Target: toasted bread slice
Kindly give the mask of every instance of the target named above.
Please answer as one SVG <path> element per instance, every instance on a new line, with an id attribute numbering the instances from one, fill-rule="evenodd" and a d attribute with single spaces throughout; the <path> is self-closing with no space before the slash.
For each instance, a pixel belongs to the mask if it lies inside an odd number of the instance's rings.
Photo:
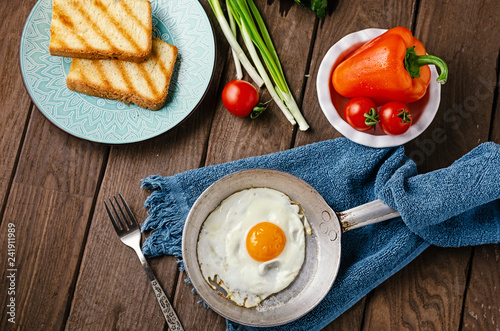
<path id="1" fill-rule="evenodd" d="M 51 35 L 49 49 L 51 55 L 68 57 L 94 59 L 117 59 L 138 62 L 144 61 L 149 55 L 151 51 L 152 29 L 151 4 L 148 0 L 120 0 L 116 2 L 112 0 L 53 0 L 51 28 Z"/>
<path id="2" fill-rule="evenodd" d="M 117 60 L 105 60 L 73 59 L 66 82 L 69 89 L 86 94 L 99 97 L 119 100 L 126 103 L 134 103 L 140 107 L 155 110 L 161 109 L 165 103 L 169 85 L 177 55 L 177 48 L 157 38 L 153 38 L 151 55 L 146 61 L 139 63 Z"/>

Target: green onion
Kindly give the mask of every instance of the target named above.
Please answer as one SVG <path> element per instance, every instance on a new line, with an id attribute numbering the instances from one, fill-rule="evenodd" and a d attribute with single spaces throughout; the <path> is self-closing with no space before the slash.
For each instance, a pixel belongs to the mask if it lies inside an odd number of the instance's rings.
<path id="1" fill-rule="evenodd" d="M 241 30 L 243 39 L 252 59 L 256 66 L 257 70 L 263 79 L 266 86 L 271 96 L 285 116 L 292 125 L 297 124 L 293 116 L 281 99 L 274 87 L 264 67 L 261 62 L 251 39 L 245 25 L 242 25 Z"/>
<path id="2" fill-rule="evenodd" d="M 227 21 L 221 8 L 218 0 L 208 0 L 216 17 L 220 25 L 223 32 L 231 47 L 236 53 L 238 58 L 245 69 L 251 78 L 259 87 L 263 85 L 264 82 L 248 59 L 240 46 L 237 41 Z"/>
<path id="3" fill-rule="evenodd" d="M 298 124 L 300 130 L 305 131 L 310 127 L 303 117 L 285 79 L 281 65 L 276 51 L 264 22 L 257 8 L 252 0 L 227 0 L 228 7 L 239 25 L 245 40 L 245 35 L 250 38 L 260 52 L 266 66 L 276 86 L 273 88 L 272 84 L 263 72 L 262 64 L 257 56 L 250 54 L 271 95 L 282 111 L 293 125 L 295 121 L 292 122 L 287 114 L 291 114 Z M 252 48 L 249 44 L 248 39 L 245 43 L 250 53 Z"/>
<path id="4" fill-rule="evenodd" d="M 264 83 L 273 99 L 289 121 L 294 125 L 298 123 L 299 129 L 303 131 L 307 130 L 309 126 L 303 116 L 287 84 L 279 58 L 268 31 L 262 18 L 253 0 L 226 0 L 230 21 L 234 19 L 239 26 L 247 49 L 257 69 L 258 73 L 257 72 L 243 52 L 235 37 L 234 26 L 232 31 L 227 22 L 220 6 L 219 0 L 208 0 L 225 36 L 233 50 L 252 79 L 260 86 Z M 268 71 L 266 71 L 254 46 L 257 47 Z M 258 76 L 263 82 L 259 84 L 254 76 Z"/>
<path id="5" fill-rule="evenodd" d="M 235 65 L 236 73 L 236 78 L 240 80 L 243 78 L 242 68 L 241 67 L 241 63 L 238 58 L 238 56 L 234 49 L 232 49 L 233 60 Z M 236 24 L 234 20 L 234 18 L 231 12 L 229 7 L 227 8 L 228 12 L 229 20 L 230 27 L 234 37 L 236 38 L 237 36 Z"/>

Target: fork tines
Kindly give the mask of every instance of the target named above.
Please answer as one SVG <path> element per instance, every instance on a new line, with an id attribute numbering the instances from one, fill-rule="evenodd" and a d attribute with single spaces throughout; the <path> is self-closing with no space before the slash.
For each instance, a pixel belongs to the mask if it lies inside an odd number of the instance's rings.
<path id="1" fill-rule="evenodd" d="M 112 196 L 115 202 L 114 204 L 112 198 L 108 198 L 109 202 L 114 213 L 111 210 L 105 200 L 104 201 L 105 207 L 113 225 L 116 231 L 127 231 L 134 227 L 138 227 L 138 224 L 135 218 L 128 205 L 124 199 L 121 194 L 118 194 L 126 211 L 128 215 L 126 215 L 121 206 L 116 196 Z M 117 207 L 116 209 L 115 204 Z"/>

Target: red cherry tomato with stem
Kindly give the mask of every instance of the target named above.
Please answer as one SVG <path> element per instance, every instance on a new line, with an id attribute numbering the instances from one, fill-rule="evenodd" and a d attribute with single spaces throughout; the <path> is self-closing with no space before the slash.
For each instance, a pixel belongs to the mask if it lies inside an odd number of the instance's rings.
<path id="1" fill-rule="evenodd" d="M 401 102 L 394 101 L 385 104 L 380 108 L 379 113 L 379 123 L 380 127 L 386 134 L 393 135 L 399 135 L 405 133 L 410 127 L 412 123 L 412 116 L 409 109 L 407 105 Z"/>
<path id="2" fill-rule="evenodd" d="M 245 81 L 241 80 L 233 80 L 228 83 L 225 87 L 222 92 L 222 100 L 225 107 L 228 111 L 237 116 L 244 117 L 248 116 L 252 112 L 253 108 L 257 106 L 259 102 L 259 95 L 257 89 L 251 84 Z"/>
<path id="3" fill-rule="evenodd" d="M 357 130 L 362 132 L 370 130 L 370 129 L 375 130 L 375 126 L 377 122 L 378 115 L 376 111 L 377 108 L 375 103 L 369 98 L 365 97 L 355 97 L 348 101 L 344 109 L 344 113 L 346 120 L 350 126 Z"/>

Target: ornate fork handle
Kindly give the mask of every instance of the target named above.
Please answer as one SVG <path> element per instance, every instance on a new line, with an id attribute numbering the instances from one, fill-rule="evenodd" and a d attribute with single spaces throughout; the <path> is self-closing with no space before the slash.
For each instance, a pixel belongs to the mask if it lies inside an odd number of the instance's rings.
<path id="1" fill-rule="evenodd" d="M 170 330 L 175 331 L 182 331 L 184 330 L 178 317 L 173 308 L 166 295 L 159 284 L 155 276 L 146 259 L 140 250 L 134 249 L 136 252 L 146 273 L 148 279 L 154 292 L 157 301 L 165 318 L 167 323 Z"/>

